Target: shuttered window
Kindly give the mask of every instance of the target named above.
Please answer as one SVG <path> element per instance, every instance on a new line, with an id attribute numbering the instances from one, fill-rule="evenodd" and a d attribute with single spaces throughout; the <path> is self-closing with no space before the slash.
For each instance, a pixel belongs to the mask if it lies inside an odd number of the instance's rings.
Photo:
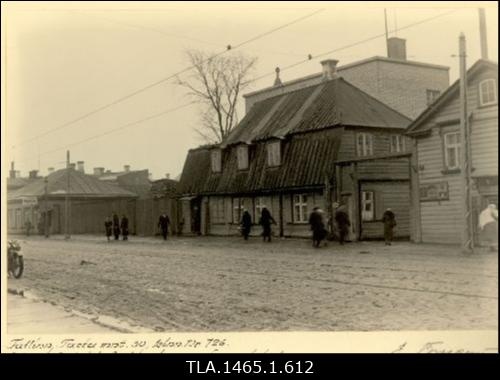
<path id="1" fill-rule="evenodd" d="M 443 135 L 444 141 L 444 156 L 445 166 L 447 170 L 459 169 L 460 167 L 461 144 L 460 141 L 460 132 L 450 132 Z"/>
<path id="2" fill-rule="evenodd" d="M 278 142 L 268 143 L 267 146 L 267 158 L 268 166 L 279 166 L 281 163 L 281 145 L 280 141 L 276 141 Z"/>
<path id="3" fill-rule="evenodd" d="M 391 153 L 395 153 L 404 152 L 405 150 L 405 140 L 404 136 L 400 135 L 391 135 L 391 139 L 390 150 Z"/>
<path id="4" fill-rule="evenodd" d="M 356 152 L 357 150 L 357 156 L 365 156 L 372 155 L 373 153 L 373 137 L 371 134 L 367 133 L 358 133 L 356 137 L 357 145 Z"/>
<path id="5" fill-rule="evenodd" d="M 361 201 L 362 211 L 362 221 L 373 221 L 375 218 L 375 205 L 374 192 L 372 191 L 362 191 L 361 195 L 362 195 Z"/>
<path id="6" fill-rule="evenodd" d="M 308 196 L 304 194 L 297 194 L 293 196 L 293 221 L 299 223 L 307 222 L 308 221 L 307 216 L 308 206 L 307 202 L 308 200 Z"/>
<path id="7" fill-rule="evenodd" d="M 221 172 L 221 162 L 222 154 L 220 149 L 216 149 L 218 150 L 212 150 L 211 155 L 211 166 L 212 172 L 217 173 Z"/>
<path id="8" fill-rule="evenodd" d="M 479 97 L 481 106 L 492 105 L 497 103 L 497 88 L 495 79 L 487 79 L 480 82 L 479 87 Z"/>
<path id="9" fill-rule="evenodd" d="M 248 150 L 248 146 L 246 145 L 241 145 L 237 147 L 237 155 L 238 169 L 240 170 L 244 170 L 248 169 L 249 163 Z"/>

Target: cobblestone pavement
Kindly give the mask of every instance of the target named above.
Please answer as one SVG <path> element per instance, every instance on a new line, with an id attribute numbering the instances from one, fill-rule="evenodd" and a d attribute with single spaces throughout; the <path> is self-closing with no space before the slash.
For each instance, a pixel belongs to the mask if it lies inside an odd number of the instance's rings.
<path id="1" fill-rule="evenodd" d="M 131 237 L 130 241 L 106 242 L 101 236 L 73 236 L 69 242 L 57 237 L 46 239 L 38 237 L 19 238 L 25 259 L 25 273 L 20 280 L 9 279 L 8 288 L 24 289 L 49 302 L 84 313 L 110 316 L 126 323 L 158 331 L 335 331 L 487 329 L 498 329 L 498 254 L 485 251 L 467 257 L 456 247 L 433 245 L 420 245 L 403 242 L 387 246 L 380 242 L 351 243 L 341 247 L 335 242 L 319 249 L 313 249 L 308 240 L 288 239 L 265 243 L 256 238 L 246 242 L 236 237 L 220 237 L 174 238 L 166 242 L 159 239 Z M 9 305 L 8 318 L 15 316 L 16 304 Z"/>

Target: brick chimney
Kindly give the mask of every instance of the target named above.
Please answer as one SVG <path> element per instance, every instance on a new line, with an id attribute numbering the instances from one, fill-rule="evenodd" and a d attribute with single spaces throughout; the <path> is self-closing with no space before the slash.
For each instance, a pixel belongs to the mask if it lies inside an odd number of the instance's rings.
<path id="1" fill-rule="evenodd" d="M 54 170 L 54 167 L 49 167 L 47 170 L 49 175 L 54 172 L 55 168 Z"/>
<path id="2" fill-rule="evenodd" d="M 78 171 L 83 173 L 85 172 L 84 169 L 84 161 L 78 161 L 77 164 L 77 169 Z"/>
<path id="3" fill-rule="evenodd" d="M 75 169 L 76 168 L 76 164 L 74 163 L 70 163 L 69 166 L 70 169 Z"/>
<path id="4" fill-rule="evenodd" d="M 124 170 L 125 172 L 129 172 L 130 170 L 130 165 L 124 165 Z"/>
<path id="5" fill-rule="evenodd" d="M 323 80 L 329 80 L 334 79 L 338 77 L 337 70 L 337 66 L 338 60 L 332 59 L 329 59 L 321 61 L 323 77 Z"/>
<path id="6" fill-rule="evenodd" d="M 406 40 L 401 38 L 396 37 L 392 37 L 387 39 L 388 58 L 399 60 L 405 60 L 407 59 L 406 50 Z"/>
<path id="7" fill-rule="evenodd" d="M 166 173 L 165 176 L 166 179 L 170 179 L 170 173 Z"/>
<path id="8" fill-rule="evenodd" d="M 481 58 L 484 59 L 488 59 L 487 33 L 486 22 L 485 13 L 485 9 L 483 8 L 479 8 L 479 20 L 480 36 Z"/>
<path id="9" fill-rule="evenodd" d="M 11 168 L 9 172 L 9 176 L 11 179 L 16 178 L 16 173 L 14 165 L 14 161 L 12 161 L 11 164 Z"/>
<path id="10" fill-rule="evenodd" d="M 104 174 L 104 172 L 105 168 L 103 167 L 95 167 L 93 170 L 94 175 L 96 176 L 100 176 Z"/>

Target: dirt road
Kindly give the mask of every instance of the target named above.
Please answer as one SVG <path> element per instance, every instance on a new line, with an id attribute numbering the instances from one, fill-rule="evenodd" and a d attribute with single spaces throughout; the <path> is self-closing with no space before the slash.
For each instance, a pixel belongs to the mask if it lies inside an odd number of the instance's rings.
<path id="1" fill-rule="evenodd" d="M 128 242 L 106 242 L 100 237 L 75 237 L 67 242 L 59 238 L 46 239 L 35 237 L 21 241 L 26 267 L 22 280 L 9 280 L 9 286 L 28 290 L 45 300 L 86 313 L 105 314 L 126 322 L 161 331 L 225 331 L 308 330 L 331 331 L 351 330 L 496 329 L 498 317 L 498 273 L 497 254 L 485 252 L 475 256 L 463 256 L 453 247 L 400 243 L 387 247 L 379 242 L 352 243 L 342 247 L 333 242 L 327 247 L 315 250 L 307 240 L 286 240 L 266 244 L 257 239 L 244 242 L 236 238 L 179 238 L 165 242 L 155 239 L 133 238 Z"/>

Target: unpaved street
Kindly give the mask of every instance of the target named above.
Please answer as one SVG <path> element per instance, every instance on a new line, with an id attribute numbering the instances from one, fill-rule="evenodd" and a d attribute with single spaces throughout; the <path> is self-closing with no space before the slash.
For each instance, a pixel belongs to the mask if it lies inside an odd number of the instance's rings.
<path id="1" fill-rule="evenodd" d="M 24 289 L 47 301 L 81 312 L 111 316 L 128 323 L 162 331 L 229 331 L 304 330 L 335 331 L 346 330 L 497 329 L 498 285 L 497 254 L 486 252 L 473 256 L 462 256 L 456 247 L 417 245 L 405 242 L 386 247 L 380 242 L 352 243 L 340 248 L 336 242 L 318 250 L 312 249 L 308 240 L 287 240 L 264 244 L 257 238 L 246 243 L 237 238 L 179 238 L 164 242 L 157 239 L 132 237 L 129 242 L 107 242 L 100 237 L 75 236 L 67 242 L 58 237 L 47 240 L 39 237 L 20 238 L 25 259 L 25 273 L 20 280 L 9 279 L 9 288 Z"/>

